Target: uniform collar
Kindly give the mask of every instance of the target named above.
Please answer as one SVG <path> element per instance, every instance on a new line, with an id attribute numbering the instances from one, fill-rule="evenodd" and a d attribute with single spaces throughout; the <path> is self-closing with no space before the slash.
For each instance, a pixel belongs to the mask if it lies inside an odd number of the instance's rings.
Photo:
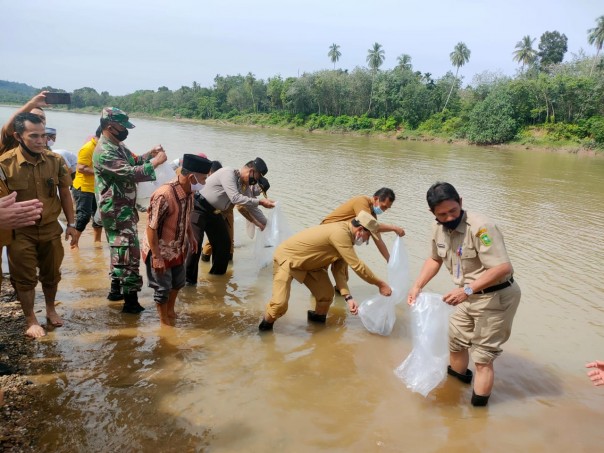
<path id="1" fill-rule="evenodd" d="M 33 162 L 29 159 L 30 155 L 23 149 L 21 145 L 19 145 L 16 155 L 17 155 L 17 162 L 20 166 L 26 163 L 34 166 L 46 161 L 46 153 L 49 151 L 42 151 L 40 154 L 40 158 Z"/>

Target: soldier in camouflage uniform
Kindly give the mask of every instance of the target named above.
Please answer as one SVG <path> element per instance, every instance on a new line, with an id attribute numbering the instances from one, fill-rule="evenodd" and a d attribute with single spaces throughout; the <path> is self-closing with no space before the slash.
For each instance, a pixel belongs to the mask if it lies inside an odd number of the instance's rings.
<path id="1" fill-rule="evenodd" d="M 102 135 L 93 154 L 93 163 L 95 178 L 95 192 L 98 198 L 98 207 L 110 250 L 110 264 L 111 290 L 108 296 L 109 300 L 121 300 L 120 285 L 123 289 L 124 306 L 122 311 L 126 313 L 139 313 L 144 309 L 138 302 L 138 293 L 142 287 L 142 278 L 139 273 L 140 249 L 137 231 L 138 215 L 136 208 L 136 183 L 156 180 L 154 168 L 166 161 L 167 157 L 160 144 L 142 156 L 135 156 L 123 143 L 128 134 L 128 129 L 134 128 L 126 113 L 116 108 L 108 107 L 103 109 L 101 120 Z"/>

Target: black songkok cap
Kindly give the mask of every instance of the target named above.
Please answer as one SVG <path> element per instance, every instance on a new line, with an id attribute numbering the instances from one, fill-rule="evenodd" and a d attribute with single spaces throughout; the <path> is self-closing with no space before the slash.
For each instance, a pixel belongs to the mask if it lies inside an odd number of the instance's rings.
<path id="1" fill-rule="evenodd" d="M 191 172 L 203 174 L 208 174 L 210 170 L 212 165 L 212 161 L 206 158 L 202 157 L 192 154 L 184 154 L 182 162 L 182 168 L 187 170 Z"/>

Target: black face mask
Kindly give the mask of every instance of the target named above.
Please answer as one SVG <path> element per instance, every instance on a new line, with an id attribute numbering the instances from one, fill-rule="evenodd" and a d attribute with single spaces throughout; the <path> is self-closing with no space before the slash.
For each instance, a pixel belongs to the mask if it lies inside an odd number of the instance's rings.
<path id="1" fill-rule="evenodd" d="M 250 175 L 248 179 L 248 184 L 251 186 L 257 184 L 258 181 L 254 178 L 255 177 Z"/>
<path id="2" fill-rule="evenodd" d="M 27 147 L 23 141 L 18 141 L 18 142 L 21 146 L 23 150 L 27 152 L 30 156 L 37 158 L 41 154 L 39 153 L 34 152 Z"/>
<path id="3" fill-rule="evenodd" d="M 124 129 L 124 130 L 118 132 L 117 134 L 113 133 L 114 137 L 119 141 L 123 141 L 128 137 L 128 133 L 129 133 L 128 129 Z M 115 130 L 117 129 L 112 129 Z"/>
<path id="4" fill-rule="evenodd" d="M 442 225 L 446 228 L 450 230 L 452 230 L 456 229 L 460 222 L 461 222 L 464 212 L 465 211 L 461 210 L 459 217 L 451 221 L 445 222 L 440 222 L 437 220 L 438 223 Z"/>

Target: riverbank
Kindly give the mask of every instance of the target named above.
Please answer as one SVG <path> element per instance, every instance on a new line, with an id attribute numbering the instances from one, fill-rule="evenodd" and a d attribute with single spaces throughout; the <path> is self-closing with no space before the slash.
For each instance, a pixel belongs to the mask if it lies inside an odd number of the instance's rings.
<path id="1" fill-rule="evenodd" d="M 24 334 L 25 328 L 25 320 L 19 303 L 16 299 L 14 291 L 8 280 L 8 275 L 4 275 L 0 295 L 0 392 L 4 392 L 0 399 L 0 451 L 15 451 L 24 452 L 35 451 L 34 444 L 38 415 L 36 408 L 41 395 L 37 387 L 26 377 L 35 349 L 35 343 L 27 339 Z"/>

